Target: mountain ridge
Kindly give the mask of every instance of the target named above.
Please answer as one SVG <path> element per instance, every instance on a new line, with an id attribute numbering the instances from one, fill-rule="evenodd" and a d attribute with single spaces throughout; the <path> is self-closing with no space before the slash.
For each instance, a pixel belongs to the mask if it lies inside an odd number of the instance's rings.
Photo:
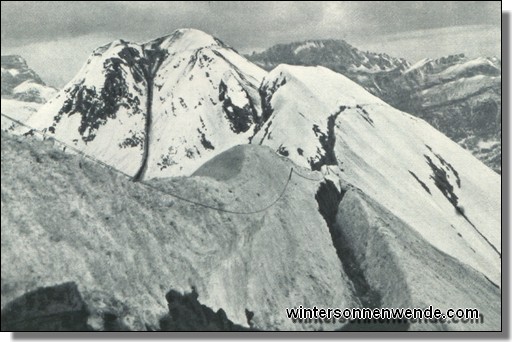
<path id="1" fill-rule="evenodd" d="M 245 56 L 268 71 L 283 63 L 310 66 L 321 65 L 346 76 L 394 107 L 424 119 L 465 148 L 471 151 L 478 158 L 499 173 L 501 169 L 501 61 L 497 57 L 485 58 L 481 57 L 470 59 L 461 54 L 433 59 L 424 59 L 412 65 L 408 61 L 383 54 L 364 52 L 341 40 L 307 40 L 309 41 L 275 45 L 262 52 Z"/>
<path id="2" fill-rule="evenodd" d="M 341 179 L 361 189 L 393 213 L 419 231 L 428 241 L 441 250 L 451 255 L 461 253 L 458 257 L 483 272 L 490 271 L 489 264 L 500 264 L 499 239 L 500 177 L 463 149 L 422 120 L 395 109 L 343 76 L 326 68 L 281 65 L 275 68 L 265 80 L 266 84 L 283 84 L 278 87 L 269 86 L 273 94 L 269 95 L 272 114 L 254 139 L 292 160 L 299 166 L 320 170 L 325 175 Z M 458 236 L 455 231 L 445 231 L 445 227 L 460 227 L 478 241 L 486 256 L 479 260 L 471 249 L 456 251 L 451 244 L 449 235 Z M 480 229 L 493 236 L 490 244 L 479 236 Z M 497 280 L 498 269 L 494 268 L 492 279 Z M 459 213 L 461 204 L 465 209 L 464 216 Z M 446 236 L 447 240 L 439 240 L 439 234 Z M 481 192 L 481 197 L 473 197 L 476 192 Z M 476 223 L 472 217 L 478 217 L 480 223 Z M 486 204 L 479 198 L 485 198 Z"/>

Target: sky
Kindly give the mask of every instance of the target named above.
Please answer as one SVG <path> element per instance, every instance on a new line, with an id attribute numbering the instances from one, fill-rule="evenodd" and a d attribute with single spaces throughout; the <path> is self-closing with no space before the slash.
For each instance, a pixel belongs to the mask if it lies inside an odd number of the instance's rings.
<path id="1" fill-rule="evenodd" d="M 275 44 L 310 39 L 342 39 L 363 50 L 382 52 L 414 62 L 423 58 L 435 58 L 450 54 L 463 53 L 471 57 L 501 55 L 501 4 L 497 1 L 449 1 L 439 2 L 417 1 L 368 1 L 364 2 L 352 1 L 275 1 L 271 2 L 205 1 L 184 2 L 112 1 L 90 2 L 84 1 L 1 1 L 1 54 L 21 54 L 29 64 L 48 84 L 61 87 L 73 77 L 95 48 L 119 38 L 135 42 L 142 42 L 169 34 L 179 28 L 196 28 L 213 35 L 243 53 L 262 50 Z"/>

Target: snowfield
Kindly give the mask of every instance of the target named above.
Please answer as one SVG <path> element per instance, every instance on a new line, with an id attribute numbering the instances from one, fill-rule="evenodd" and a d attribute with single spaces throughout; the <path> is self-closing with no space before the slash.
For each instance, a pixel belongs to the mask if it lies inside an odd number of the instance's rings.
<path id="1" fill-rule="evenodd" d="M 14 99 L 2 98 L 1 101 L 1 113 L 7 115 L 11 118 L 18 121 L 23 122 L 27 122 L 31 116 L 35 114 L 39 109 L 41 105 L 37 103 L 31 102 L 27 102 L 19 101 Z M 7 130 L 12 131 L 13 121 L 2 117 L 2 130 Z"/>

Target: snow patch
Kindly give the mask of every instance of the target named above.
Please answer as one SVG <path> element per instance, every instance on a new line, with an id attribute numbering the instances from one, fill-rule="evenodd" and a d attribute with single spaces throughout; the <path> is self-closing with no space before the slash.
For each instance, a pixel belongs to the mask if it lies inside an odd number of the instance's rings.
<path id="1" fill-rule="evenodd" d="M 300 45 L 296 48 L 293 50 L 294 54 L 298 54 L 300 52 L 304 50 L 315 48 L 321 48 L 325 45 L 321 42 L 317 42 L 311 41 Z"/>

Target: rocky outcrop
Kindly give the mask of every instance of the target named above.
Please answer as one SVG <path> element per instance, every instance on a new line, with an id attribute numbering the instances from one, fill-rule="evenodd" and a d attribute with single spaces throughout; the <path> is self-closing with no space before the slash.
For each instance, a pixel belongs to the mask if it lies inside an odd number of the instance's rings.
<path id="1" fill-rule="evenodd" d="M 56 286 L 42 287 L 27 293 L 11 301 L 2 308 L 1 315 L 1 321 L 2 331 L 83 331 L 90 330 L 87 321 L 89 314 L 87 307 L 77 287 L 76 283 L 72 282 L 67 282 Z"/>
<path id="2" fill-rule="evenodd" d="M 112 306 L 103 306 L 101 317 L 95 318 L 90 313 L 96 309 L 93 303 L 90 310 L 75 282 L 69 282 L 53 286 L 41 287 L 24 294 L 8 303 L 3 308 L 1 314 L 1 331 L 125 331 L 130 329 L 124 325 Z M 160 325 L 156 330 L 160 331 L 247 331 L 251 329 L 233 323 L 228 319 L 224 310 L 220 309 L 216 312 L 199 302 L 197 293 L 194 288 L 190 293 L 183 294 L 174 290 L 169 291 L 166 296 L 169 312 L 160 319 Z M 251 312 L 247 311 L 248 317 L 247 324 L 251 326 Z"/>
<path id="3" fill-rule="evenodd" d="M 169 291 L 166 296 L 169 310 L 169 314 L 160 320 L 160 331 L 248 331 L 251 329 L 235 324 L 229 320 L 224 310 L 220 309 L 215 312 L 210 308 L 201 304 L 198 300 L 198 295 L 195 289 L 188 293 L 182 294 L 173 290 Z M 249 318 L 247 324 L 251 325 Z"/>

